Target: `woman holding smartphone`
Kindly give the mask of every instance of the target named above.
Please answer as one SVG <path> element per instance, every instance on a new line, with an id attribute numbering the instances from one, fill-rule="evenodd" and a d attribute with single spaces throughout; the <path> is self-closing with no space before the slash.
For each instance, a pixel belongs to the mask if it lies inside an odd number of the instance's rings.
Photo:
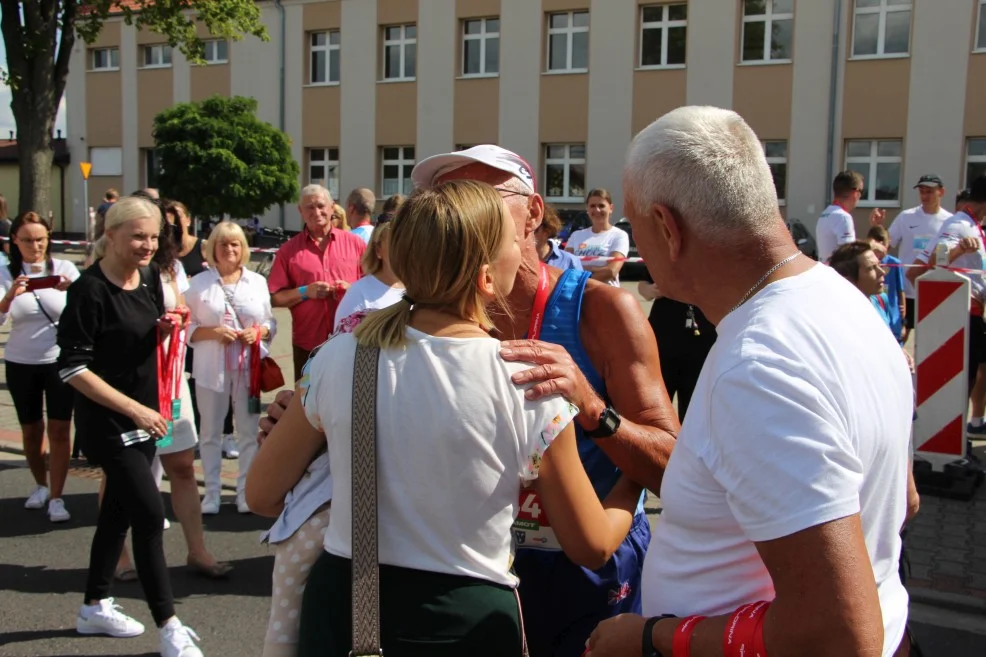
<path id="1" fill-rule="evenodd" d="M 71 451 L 70 426 L 73 404 L 73 390 L 59 379 L 56 361 L 60 352 L 56 342 L 58 322 L 66 303 L 66 289 L 80 275 L 75 265 L 67 260 L 52 258 L 50 254 L 50 227 L 36 212 L 26 212 L 17 217 L 11 226 L 12 245 L 7 266 L 0 269 L 0 326 L 10 320 L 12 325 L 4 356 L 7 383 L 21 427 L 25 456 L 36 484 L 25 504 L 26 509 L 42 509 L 47 503 L 47 512 L 51 522 L 66 522 L 71 517 L 62 500 L 63 487 L 66 481 Z M 46 409 L 48 424 L 47 429 L 50 457 L 50 482 L 46 470 L 44 446 L 45 427 L 44 414 Z"/>

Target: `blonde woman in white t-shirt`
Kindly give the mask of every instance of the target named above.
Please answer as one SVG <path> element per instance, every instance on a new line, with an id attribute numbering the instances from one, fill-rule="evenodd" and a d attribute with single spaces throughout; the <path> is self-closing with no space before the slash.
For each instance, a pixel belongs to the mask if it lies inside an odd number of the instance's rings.
<path id="1" fill-rule="evenodd" d="M 628 532 L 641 489 L 622 480 L 602 506 L 579 460 L 572 419 L 579 411 L 558 395 L 533 403 L 509 378 L 525 367 L 501 360 L 498 341 L 489 335 L 491 306 L 503 307 L 520 265 L 519 237 L 498 190 L 481 182 L 455 180 L 409 197 L 394 221 L 390 243 L 391 267 L 408 289 L 401 303 L 370 313 L 352 333 L 340 333 L 323 345 L 305 368 L 299 391 L 261 449 L 248 477 L 247 498 L 252 509 L 264 515 L 278 515 L 284 499 L 327 439 L 332 471 L 332 514 L 321 554 L 309 573 L 300 614 L 299 656 L 345 657 L 350 651 L 350 577 L 352 484 L 351 457 L 353 362 L 357 344 L 381 348 L 376 417 L 382 650 L 413 657 L 451 654 L 504 657 L 522 654 L 522 633 L 512 565 L 512 525 L 518 513 L 522 486 L 534 485 L 562 548 L 575 563 L 594 568 L 603 565 Z"/>
<path id="2" fill-rule="evenodd" d="M 389 239 L 392 222 L 388 221 L 377 225 L 372 233 L 361 261 L 361 266 L 364 276 L 347 289 L 336 310 L 334 327 L 337 331 L 343 320 L 357 312 L 381 309 L 398 302 L 403 297 L 404 287 L 392 270 L 389 257 Z"/>
<path id="3" fill-rule="evenodd" d="M 25 504 L 27 509 L 42 509 L 46 504 L 51 522 L 63 522 L 71 519 L 62 499 L 71 453 L 70 427 L 74 394 L 72 389 L 59 378 L 56 362 L 59 352 L 56 342 L 58 322 L 66 302 L 66 290 L 79 275 L 78 269 L 70 261 L 50 257 L 50 227 L 36 212 L 26 212 L 17 217 L 11 226 L 12 247 L 9 254 L 9 263 L 0 270 L 0 324 L 13 321 L 4 356 L 7 382 L 22 431 L 24 451 L 36 485 Z M 47 430 L 50 454 L 50 488 L 44 453 L 45 424 L 43 410 L 46 406 L 48 423 Z M 41 281 L 53 286 L 35 287 Z"/>

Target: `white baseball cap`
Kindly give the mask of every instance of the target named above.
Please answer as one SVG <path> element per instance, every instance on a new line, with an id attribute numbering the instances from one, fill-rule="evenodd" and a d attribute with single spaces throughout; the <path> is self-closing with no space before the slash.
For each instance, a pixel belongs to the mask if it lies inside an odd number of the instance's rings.
<path id="1" fill-rule="evenodd" d="M 484 144 L 460 151 L 432 156 L 418 162 L 412 170 L 411 177 L 416 187 L 421 188 L 430 187 L 441 176 L 456 169 L 475 163 L 481 163 L 510 174 L 518 179 L 528 187 L 531 193 L 536 193 L 536 181 L 530 165 L 519 155 L 496 145 Z"/>

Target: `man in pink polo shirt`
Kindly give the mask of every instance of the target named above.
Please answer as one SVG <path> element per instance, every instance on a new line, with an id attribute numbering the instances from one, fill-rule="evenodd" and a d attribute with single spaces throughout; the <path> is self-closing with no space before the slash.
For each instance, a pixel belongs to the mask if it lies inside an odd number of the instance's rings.
<path id="1" fill-rule="evenodd" d="M 292 338 L 294 373 L 297 380 L 310 352 L 330 336 L 337 306 L 346 289 L 362 276 L 361 261 L 366 245 L 360 237 L 332 226 L 330 219 L 333 207 L 333 200 L 328 190 L 319 185 L 309 185 L 302 189 L 299 207 L 305 226 L 301 232 L 281 246 L 276 255 L 268 280 L 268 285 L 273 306 L 290 308 L 292 315 Z"/>

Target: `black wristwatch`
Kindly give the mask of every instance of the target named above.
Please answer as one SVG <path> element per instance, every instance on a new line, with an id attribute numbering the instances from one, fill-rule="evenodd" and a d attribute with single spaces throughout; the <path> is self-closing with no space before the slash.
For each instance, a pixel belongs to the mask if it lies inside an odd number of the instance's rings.
<path id="1" fill-rule="evenodd" d="M 661 652 L 657 650 L 653 644 L 653 628 L 655 624 L 661 620 L 669 618 L 676 618 L 672 613 L 650 618 L 646 621 L 642 635 L 642 657 L 664 657 Z"/>
<path id="2" fill-rule="evenodd" d="M 619 429 L 621 422 L 621 418 L 612 406 L 607 406 L 601 413 L 598 419 L 598 427 L 593 430 L 583 432 L 588 436 L 594 438 L 606 438 L 612 436 Z"/>

